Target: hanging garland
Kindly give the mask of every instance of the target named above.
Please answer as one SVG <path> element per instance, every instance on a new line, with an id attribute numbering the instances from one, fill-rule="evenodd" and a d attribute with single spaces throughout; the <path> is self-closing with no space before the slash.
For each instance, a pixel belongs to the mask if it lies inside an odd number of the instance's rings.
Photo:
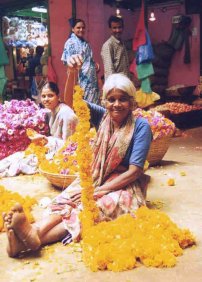
<path id="1" fill-rule="evenodd" d="M 91 170 L 92 156 L 92 149 L 90 145 L 91 134 L 90 133 L 90 112 L 88 107 L 83 98 L 84 91 L 78 86 L 75 86 L 75 90 L 73 102 L 73 107 L 76 114 L 79 120 L 75 133 L 76 139 L 78 145 L 77 150 L 77 161 L 79 169 L 80 180 L 80 184 L 82 188 L 81 199 L 83 206 L 83 210 L 80 214 L 81 223 L 82 227 L 82 237 L 84 238 L 88 233 L 88 229 L 93 226 L 95 222 L 98 218 L 99 210 L 93 197 L 94 190 Z"/>

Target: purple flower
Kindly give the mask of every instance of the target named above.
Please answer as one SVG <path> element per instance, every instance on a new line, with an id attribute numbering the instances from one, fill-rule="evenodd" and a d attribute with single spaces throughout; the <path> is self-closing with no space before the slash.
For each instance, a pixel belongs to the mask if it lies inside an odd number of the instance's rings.
<path id="1" fill-rule="evenodd" d="M 29 99 L 26 100 L 19 101 L 17 100 L 11 100 L 10 102 L 6 101 L 3 105 L 0 105 L 0 159 L 1 159 L 17 151 L 26 149 L 26 148 L 30 142 L 26 134 L 26 128 L 33 128 L 38 132 L 43 134 L 47 134 L 49 129 L 47 124 L 45 124 L 45 115 L 48 110 L 41 109 L 33 102 Z M 6 147 L 2 145 L 6 143 Z"/>
<path id="2" fill-rule="evenodd" d="M 71 170 L 67 169 L 62 169 L 60 172 L 60 174 L 66 175 L 70 173 L 68 172 Z"/>

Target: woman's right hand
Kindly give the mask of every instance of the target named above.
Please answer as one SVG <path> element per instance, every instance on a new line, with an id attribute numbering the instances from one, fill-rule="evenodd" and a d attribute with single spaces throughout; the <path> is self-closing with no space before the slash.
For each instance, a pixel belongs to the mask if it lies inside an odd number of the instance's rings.
<path id="1" fill-rule="evenodd" d="M 45 146 L 48 142 L 48 138 L 46 136 L 42 135 L 39 134 L 39 135 L 34 136 L 36 137 L 30 138 L 32 143 L 37 144 L 35 145 Z"/>
<path id="2" fill-rule="evenodd" d="M 73 69 L 80 69 L 83 63 L 83 59 L 81 55 L 80 54 L 77 54 L 73 55 L 68 59 L 67 64 L 71 71 L 72 68 Z"/>
<path id="3" fill-rule="evenodd" d="M 26 133 L 28 137 L 31 141 L 33 143 L 37 145 L 45 146 L 48 142 L 48 138 L 45 136 L 41 134 L 30 128 L 27 128 L 26 131 Z"/>

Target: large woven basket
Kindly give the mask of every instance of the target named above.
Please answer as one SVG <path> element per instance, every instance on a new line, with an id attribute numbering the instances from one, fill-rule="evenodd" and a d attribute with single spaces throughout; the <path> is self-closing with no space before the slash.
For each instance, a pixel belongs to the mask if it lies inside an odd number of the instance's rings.
<path id="1" fill-rule="evenodd" d="M 50 183 L 58 188 L 63 190 L 64 189 L 69 185 L 75 180 L 77 176 L 75 175 L 66 175 L 50 173 L 43 170 L 39 169 L 40 173 L 50 181 L 48 182 L 52 182 Z"/>
<path id="2" fill-rule="evenodd" d="M 169 147 L 171 140 L 172 136 L 166 136 L 152 141 L 149 152 L 147 157 L 148 163 L 149 161 L 150 166 L 158 165 L 163 158 L 167 151 Z"/>

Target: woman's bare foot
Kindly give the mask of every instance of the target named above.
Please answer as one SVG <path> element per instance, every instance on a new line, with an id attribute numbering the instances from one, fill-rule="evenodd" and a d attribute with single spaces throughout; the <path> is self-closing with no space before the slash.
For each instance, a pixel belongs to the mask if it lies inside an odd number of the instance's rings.
<path id="1" fill-rule="evenodd" d="M 24 245 L 27 249 L 36 250 L 41 246 L 41 244 L 37 231 L 28 221 L 21 205 L 17 204 L 12 208 L 10 213 L 8 213 L 7 224 L 7 229 L 9 230 L 13 230 L 15 234 Z"/>
<path id="2" fill-rule="evenodd" d="M 3 215 L 4 224 L 4 228 L 7 234 L 8 243 L 7 248 L 7 252 L 9 257 L 14 257 L 18 256 L 21 252 L 28 250 L 27 249 L 24 244 L 20 241 L 18 237 L 17 237 L 12 229 L 8 229 L 8 227 L 10 224 L 10 219 L 11 217 L 5 213 Z"/>

